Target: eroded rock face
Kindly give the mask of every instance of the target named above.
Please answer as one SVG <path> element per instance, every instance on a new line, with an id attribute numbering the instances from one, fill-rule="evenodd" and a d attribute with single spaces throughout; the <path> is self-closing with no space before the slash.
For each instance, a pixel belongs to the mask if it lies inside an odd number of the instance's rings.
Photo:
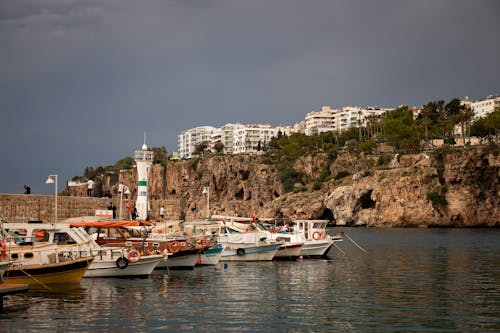
<path id="1" fill-rule="evenodd" d="M 259 156 L 215 156 L 202 159 L 171 162 L 165 167 L 158 165 L 152 166 L 149 179 L 150 197 L 157 200 L 178 200 L 182 212 L 181 217 L 187 219 L 205 218 L 207 214 L 207 195 L 202 192 L 205 185 L 210 188 L 210 213 L 245 216 L 278 217 L 293 219 L 312 219 L 323 218 L 333 220 L 337 225 L 399 226 L 500 226 L 500 163 L 499 154 L 495 154 L 486 148 L 476 147 L 445 153 L 439 158 L 424 153 L 398 156 L 392 154 L 390 167 L 382 167 L 377 164 L 378 156 L 353 155 L 347 152 L 341 153 L 330 165 L 324 155 L 303 157 L 296 162 L 294 168 L 313 182 L 325 168 L 329 168 L 331 179 L 324 182 L 319 190 L 313 190 L 311 184 L 301 188 L 302 192 L 294 193 L 284 193 L 276 164 L 264 164 Z M 120 174 L 120 181 L 129 185 L 134 201 L 136 192 L 136 175 L 132 172 Z M 117 193 L 117 184 L 103 183 L 104 190 L 108 186 L 112 193 Z M 334 177 L 342 172 L 349 175 L 339 179 Z"/>

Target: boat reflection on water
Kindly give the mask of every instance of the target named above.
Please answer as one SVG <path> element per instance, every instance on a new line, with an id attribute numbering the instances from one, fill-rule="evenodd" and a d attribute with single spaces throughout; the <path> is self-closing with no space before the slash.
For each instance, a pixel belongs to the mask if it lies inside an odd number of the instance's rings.
<path id="1" fill-rule="evenodd" d="M 30 291 L 25 294 L 6 297 L 7 312 L 0 315 L 1 332 L 23 331 L 28 327 L 30 332 L 62 332 L 74 327 L 86 332 L 138 332 L 161 331 L 190 332 L 196 331 L 223 332 L 323 331 L 328 332 L 475 332 L 498 331 L 500 302 L 497 296 L 500 289 L 498 263 L 500 259 L 500 230 L 394 230 L 366 228 L 350 229 L 334 228 L 344 230 L 366 249 L 367 254 L 350 242 L 341 243 L 343 252 L 331 250 L 332 259 L 285 261 L 239 262 L 220 263 L 221 266 L 204 266 L 186 271 L 156 271 L 147 279 L 82 279 L 80 289 L 71 289 L 67 292 Z M 9 311 L 21 306 L 27 307 L 27 311 Z"/>

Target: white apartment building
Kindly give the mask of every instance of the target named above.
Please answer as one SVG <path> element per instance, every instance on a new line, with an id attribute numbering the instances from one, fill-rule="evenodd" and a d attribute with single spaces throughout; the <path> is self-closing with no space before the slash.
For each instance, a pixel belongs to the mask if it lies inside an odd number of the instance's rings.
<path id="1" fill-rule="evenodd" d="M 474 113 L 473 120 L 473 121 L 486 116 L 491 113 L 495 111 L 495 108 L 500 108 L 500 96 L 488 96 L 487 98 L 471 103 L 471 108 Z"/>
<path id="2" fill-rule="evenodd" d="M 392 110 L 387 108 L 369 107 L 357 107 L 347 106 L 342 108 L 342 110 L 332 109 L 328 106 L 323 106 L 321 111 L 313 111 L 307 114 L 305 118 L 305 135 L 312 135 L 324 132 L 331 131 L 336 131 L 341 132 L 355 126 L 366 126 L 366 119 L 370 116 L 379 116 L 386 112 Z"/>
<path id="3" fill-rule="evenodd" d="M 254 124 L 239 128 L 234 130 L 233 154 L 244 153 L 262 153 L 265 147 L 273 137 L 277 137 L 279 132 L 287 136 L 291 130 L 287 127 L 273 127 L 269 125 Z"/>
<path id="4" fill-rule="evenodd" d="M 209 142 L 211 148 L 215 142 L 218 136 L 220 140 L 221 130 L 210 126 L 201 126 L 199 127 L 193 128 L 182 132 L 178 137 L 179 151 L 179 158 L 191 158 L 195 156 L 194 153 L 197 145 L 203 142 Z"/>
<path id="5" fill-rule="evenodd" d="M 233 154 L 234 152 L 234 134 L 236 130 L 244 128 L 246 126 L 238 123 L 234 123 L 236 124 L 227 124 L 221 127 L 221 141 L 224 146 L 224 153 L 227 154 Z"/>

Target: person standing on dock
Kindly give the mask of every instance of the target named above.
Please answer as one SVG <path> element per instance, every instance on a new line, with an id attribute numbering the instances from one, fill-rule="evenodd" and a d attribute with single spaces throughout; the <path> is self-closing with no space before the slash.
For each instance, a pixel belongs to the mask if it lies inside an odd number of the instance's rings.
<path id="1" fill-rule="evenodd" d="M 87 196 L 92 196 L 93 187 L 95 182 L 90 178 L 87 183 Z"/>
<path id="2" fill-rule="evenodd" d="M 24 187 L 25 191 L 24 189 L 24 194 L 31 194 L 31 188 L 29 186 L 25 184 Z"/>
<path id="3" fill-rule="evenodd" d="M 161 205 L 159 214 L 161 219 L 162 221 L 164 217 L 164 207 L 162 206 Z"/>

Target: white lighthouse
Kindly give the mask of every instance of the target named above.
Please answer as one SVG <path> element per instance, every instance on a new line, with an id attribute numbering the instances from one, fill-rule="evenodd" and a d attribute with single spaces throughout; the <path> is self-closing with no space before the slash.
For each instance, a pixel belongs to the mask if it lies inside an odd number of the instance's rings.
<path id="1" fill-rule="evenodd" d="M 137 218 L 141 220 L 146 220 L 148 212 L 148 176 L 149 170 L 153 160 L 153 152 L 147 150 L 146 139 L 146 135 L 144 135 L 144 143 L 142 146 L 141 150 L 135 151 L 135 160 L 137 168 L 138 178 L 138 191 L 136 203 L 137 214 Z"/>

